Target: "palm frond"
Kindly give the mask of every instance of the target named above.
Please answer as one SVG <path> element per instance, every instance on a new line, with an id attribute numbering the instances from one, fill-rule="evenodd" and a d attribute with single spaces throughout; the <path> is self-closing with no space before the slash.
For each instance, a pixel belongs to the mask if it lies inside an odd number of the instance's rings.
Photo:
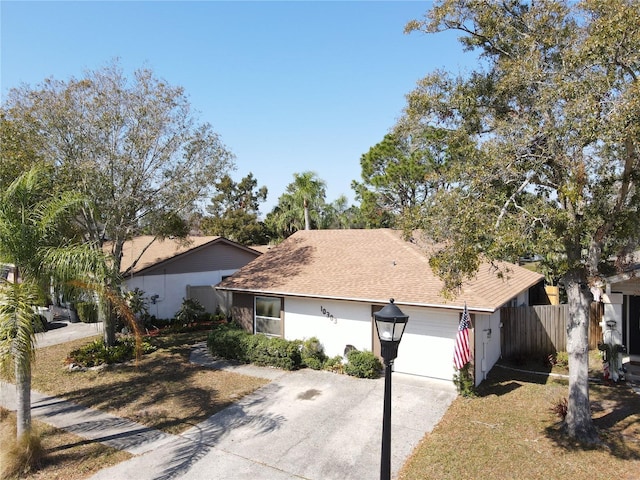
<path id="1" fill-rule="evenodd" d="M 60 247 L 50 247 L 42 249 L 42 258 L 43 266 L 51 273 L 53 277 L 63 283 L 73 281 L 91 283 L 103 281 L 109 275 L 108 258 L 102 251 L 87 244 L 76 245 Z"/>
<path id="2" fill-rule="evenodd" d="M 70 214 L 84 203 L 86 197 L 76 192 L 65 192 L 57 197 L 48 199 L 38 205 L 36 213 L 38 220 L 38 228 L 44 234 L 57 227 L 62 217 Z"/>
<path id="3" fill-rule="evenodd" d="M 0 365 L 3 370 L 11 366 L 16 366 L 24 371 L 29 370 L 35 354 L 35 334 L 33 324 L 36 319 L 37 315 L 33 308 L 37 301 L 38 295 L 38 286 L 31 282 L 15 283 L 0 281 Z"/>

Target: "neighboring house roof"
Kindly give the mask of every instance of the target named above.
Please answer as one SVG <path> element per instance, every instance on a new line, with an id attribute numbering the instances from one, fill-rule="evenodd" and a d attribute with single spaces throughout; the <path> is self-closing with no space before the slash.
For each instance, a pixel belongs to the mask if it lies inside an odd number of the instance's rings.
<path id="1" fill-rule="evenodd" d="M 274 246 L 272 245 L 266 244 L 268 245 L 252 245 L 250 248 L 257 251 L 261 253 L 264 253 L 271 249 Z"/>
<path id="2" fill-rule="evenodd" d="M 149 235 L 147 236 L 140 236 L 126 242 L 123 246 L 123 253 L 120 271 L 125 272 L 142 253 L 142 255 L 134 268 L 129 274 L 137 274 L 150 267 L 156 266 L 163 262 L 173 260 L 177 257 L 194 251 L 216 243 L 224 243 L 257 254 L 261 253 L 254 249 L 241 245 L 219 236 L 208 236 L 180 238 L 168 238 L 163 240 L 157 239 L 153 241 L 154 237 Z M 110 249 L 110 245 L 105 244 L 105 249 Z"/>
<path id="3" fill-rule="evenodd" d="M 625 263 L 621 267 L 622 271 L 605 279 L 605 284 L 614 285 L 616 289 L 629 294 L 638 294 L 635 292 L 640 292 L 640 250 L 637 250 L 628 256 Z"/>
<path id="4" fill-rule="evenodd" d="M 500 263 L 504 278 L 499 278 L 495 265 L 485 263 L 481 265 L 474 279 L 464 282 L 460 293 L 453 300 L 442 296 L 443 282 L 431 271 L 426 250 L 415 243 L 403 240 L 399 232 L 387 229 L 353 230 L 319 230 L 299 231 L 280 244 L 274 247 L 219 284 L 217 289 L 277 295 L 337 299 L 386 303 L 392 296 L 398 304 L 455 308 L 462 308 L 466 302 L 471 310 L 493 312 L 517 295 L 543 280 L 542 275 L 512 264 Z"/>

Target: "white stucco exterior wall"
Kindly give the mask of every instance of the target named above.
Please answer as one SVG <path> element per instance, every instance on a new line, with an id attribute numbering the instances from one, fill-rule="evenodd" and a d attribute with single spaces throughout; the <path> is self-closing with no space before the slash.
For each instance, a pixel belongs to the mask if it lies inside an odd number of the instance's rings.
<path id="1" fill-rule="evenodd" d="M 482 315 L 476 314 L 474 327 L 475 339 L 475 381 L 476 387 L 482 381 L 486 379 L 488 373 L 499 359 L 501 354 L 501 346 L 500 341 L 501 337 L 500 326 L 500 311 L 498 310 L 490 315 Z"/>
<path id="2" fill-rule="evenodd" d="M 145 292 L 145 297 L 149 309 L 149 313 L 159 319 L 171 319 L 180 308 L 187 293 L 187 285 L 193 286 L 216 285 L 225 277 L 233 274 L 238 270 L 219 270 L 215 271 L 178 274 L 151 275 L 130 277 L 126 279 L 124 285 L 127 290 L 131 291 L 138 288 Z M 151 300 L 153 295 L 159 295 L 154 304 Z"/>
<path id="3" fill-rule="evenodd" d="M 372 351 L 371 305 L 352 302 L 294 298 L 289 297 L 284 299 L 285 320 L 284 327 L 285 338 L 289 340 L 302 340 L 317 336 L 323 346 L 326 354 L 330 357 L 338 355 L 343 356 L 346 345 L 352 345 L 359 350 L 367 350 Z"/>
<path id="4" fill-rule="evenodd" d="M 359 350 L 373 350 L 373 324 L 370 304 L 352 302 L 286 297 L 284 301 L 284 324 L 285 338 L 291 340 L 302 340 L 317 336 L 328 356 L 344 355 L 345 347 L 351 344 Z M 452 380 L 455 371 L 453 365 L 453 349 L 459 323 L 460 312 L 456 310 L 433 309 L 401 306 L 401 310 L 410 317 L 394 363 L 394 371 L 409 374 L 448 380 Z M 491 314 L 474 314 L 475 368 L 476 387 L 485 379 L 488 373 L 500 358 L 501 352 L 500 309 Z M 520 302 L 526 301 L 526 295 L 519 297 Z"/>
<path id="5" fill-rule="evenodd" d="M 372 321 L 371 304 L 362 303 L 293 298 L 284 298 L 285 320 L 284 327 L 286 340 L 303 340 L 316 336 L 322 344 L 328 356 L 344 355 L 345 347 L 351 344 L 359 350 L 373 351 L 374 327 Z M 453 348 L 459 320 L 459 312 L 401 306 L 401 310 L 410 317 L 398 351 L 398 356 L 394 363 L 394 371 L 409 374 L 449 380 L 453 379 Z"/>

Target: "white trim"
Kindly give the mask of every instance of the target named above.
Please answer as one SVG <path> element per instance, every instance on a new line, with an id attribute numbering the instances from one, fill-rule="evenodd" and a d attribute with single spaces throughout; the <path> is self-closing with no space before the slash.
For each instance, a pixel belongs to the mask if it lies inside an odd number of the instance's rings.
<path id="1" fill-rule="evenodd" d="M 273 291 L 260 291 L 237 288 L 220 288 L 216 287 L 216 290 L 243 293 L 257 295 L 264 295 L 285 297 L 321 299 L 344 301 L 351 301 L 365 303 L 386 304 L 390 299 L 379 299 L 357 298 L 330 296 Z M 452 310 L 462 310 L 465 305 L 456 305 L 434 304 L 414 302 L 403 302 L 395 300 L 394 304 L 399 305 L 430 308 L 438 308 Z M 470 307 L 468 313 L 494 313 L 502 307 L 494 308 Z"/>

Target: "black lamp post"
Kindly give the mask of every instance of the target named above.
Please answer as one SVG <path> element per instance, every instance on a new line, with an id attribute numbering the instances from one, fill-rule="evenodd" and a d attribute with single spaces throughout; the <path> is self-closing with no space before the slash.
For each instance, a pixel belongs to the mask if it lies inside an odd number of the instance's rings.
<path id="1" fill-rule="evenodd" d="M 407 322 L 409 317 L 402 312 L 394 303 L 394 299 L 390 299 L 390 303 L 378 312 L 374 313 L 374 317 L 377 331 L 381 346 L 381 354 L 384 360 L 385 374 L 384 403 L 381 459 L 380 480 L 390 480 L 391 476 L 391 376 L 393 361 L 397 356 L 398 346 L 400 342 Z"/>

